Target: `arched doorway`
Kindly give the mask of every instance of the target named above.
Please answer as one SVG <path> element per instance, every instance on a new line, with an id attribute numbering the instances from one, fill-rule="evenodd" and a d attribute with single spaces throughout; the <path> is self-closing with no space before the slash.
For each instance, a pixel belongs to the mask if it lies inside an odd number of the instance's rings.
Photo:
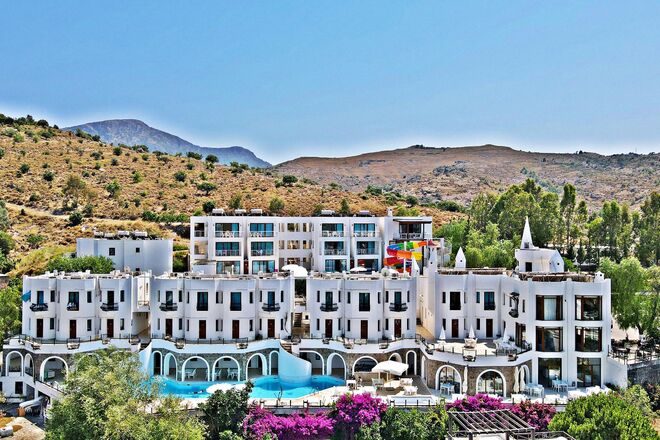
<path id="1" fill-rule="evenodd" d="M 172 353 L 167 353 L 164 358 L 164 362 L 163 373 L 165 377 L 173 379 L 178 381 L 178 363 L 175 357 Z"/>
<path id="2" fill-rule="evenodd" d="M 435 389 L 438 390 L 440 389 L 442 384 L 447 384 L 446 387 L 451 387 L 453 384 L 453 388 L 447 388 L 452 394 L 456 393 L 460 394 L 462 388 L 461 377 L 457 369 L 449 365 L 444 365 L 437 370 L 436 375 Z"/>
<path id="3" fill-rule="evenodd" d="M 203 358 L 196 356 L 184 360 L 181 371 L 182 375 L 181 381 L 206 381 L 210 380 L 210 367 L 207 361 Z"/>
<path id="4" fill-rule="evenodd" d="M 24 361 L 24 374 L 28 376 L 32 377 L 34 373 L 34 364 L 32 356 L 30 354 L 26 354 Z"/>
<path id="5" fill-rule="evenodd" d="M 486 370 L 479 375 L 476 382 L 476 389 L 477 393 L 495 394 L 502 397 L 506 397 L 506 384 L 504 376 L 499 372 L 495 370 Z"/>
<path id="6" fill-rule="evenodd" d="M 406 363 L 407 363 L 409 367 L 407 372 L 408 374 L 417 375 L 417 361 L 416 363 L 417 357 L 416 352 L 411 350 L 406 353 Z"/>
<path id="7" fill-rule="evenodd" d="M 21 353 L 17 351 L 12 351 L 7 354 L 6 359 L 5 372 L 6 376 L 13 375 L 18 375 L 22 374 L 23 368 L 23 357 Z"/>
<path id="8" fill-rule="evenodd" d="M 161 352 L 155 351 L 152 356 L 152 373 L 155 377 L 162 374 L 162 362 L 163 360 Z"/>
<path id="9" fill-rule="evenodd" d="M 213 367 L 212 380 L 222 381 L 220 380 L 240 381 L 241 377 L 240 364 L 235 358 L 228 356 L 223 356 L 214 361 Z"/>
<path id="10" fill-rule="evenodd" d="M 269 374 L 272 375 L 277 375 L 278 373 L 279 356 L 279 352 L 277 351 L 271 351 L 269 354 Z"/>
<path id="11" fill-rule="evenodd" d="M 353 373 L 362 372 L 371 372 L 373 368 L 379 363 L 372 357 L 368 356 L 364 356 L 357 359 L 353 365 Z"/>
<path id="12" fill-rule="evenodd" d="M 267 362 L 266 358 L 263 354 L 259 353 L 255 353 L 250 357 L 246 363 L 246 368 L 245 377 L 248 381 L 251 377 L 256 377 L 263 376 L 267 375 Z"/>
<path id="13" fill-rule="evenodd" d="M 42 362 L 40 370 L 40 375 L 41 381 L 46 382 L 63 382 L 68 372 L 68 366 L 66 362 L 61 358 L 57 356 L 51 356 Z"/>
<path id="14" fill-rule="evenodd" d="M 327 360 L 326 374 L 332 376 L 341 378 L 345 380 L 347 371 L 345 362 L 341 355 L 337 353 L 331 353 Z"/>
<path id="15" fill-rule="evenodd" d="M 391 360 L 402 363 L 402 359 L 400 354 L 398 353 L 393 353 L 389 358 L 389 360 Z"/>
<path id="16" fill-rule="evenodd" d="M 319 353 L 312 351 L 306 351 L 300 353 L 301 357 L 306 360 L 312 364 L 312 375 L 324 375 L 324 362 L 323 358 Z"/>

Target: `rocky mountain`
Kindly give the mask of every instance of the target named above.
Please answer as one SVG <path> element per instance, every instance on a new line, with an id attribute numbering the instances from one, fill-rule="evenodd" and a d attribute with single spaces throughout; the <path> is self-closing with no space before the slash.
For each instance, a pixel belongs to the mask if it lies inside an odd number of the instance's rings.
<path id="1" fill-rule="evenodd" d="M 450 148 L 432 148 L 418 145 L 407 148 L 376 152 L 341 158 L 303 157 L 276 165 L 273 169 L 280 173 L 305 177 L 322 184 L 336 183 L 344 188 L 355 191 L 363 191 L 370 185 L 414 195 L 426 201 L 451 200 L 467 203 L 478 193 L 484 191 L 500 191 L 512 184 L 531 178 L 548 190 L 560 193 L 564 183 L 569 182 L 575 185 L 579 195 L 594 209 L 599 208 L 604 201 L 614 199 L 635 207 L 640 205 L 649 194 L 660 187 L 660 154 L 654 153 L 644 155 L 631 153 L 607 156 L 581 151 L 573 154 L 529 152 L 516 150 L 505 146 L 488 145 Z"/>
<path id="2" fill-rule="evenodd" d="M 216 155 L 222 164 L 228 164 L 233 161 L 247 164 L 253 167 L 266 168 L 271 166 L 271 164 L 259 158 L 251 151 L 240 146 L 224 147 L 201 147 L 172 134 L 154 128 L 139 120 L 131 119 L 115 119 L 88 123 L 64 128 L 64 130 L 75 132 L 78 128 L 92 135 L 99 135 L 102 141 L 115 144 L 136 145 L 146 145 L 152 150 L 157 150 L 171 154 L 195 152 L 205 156 L 211 154 Z"/>

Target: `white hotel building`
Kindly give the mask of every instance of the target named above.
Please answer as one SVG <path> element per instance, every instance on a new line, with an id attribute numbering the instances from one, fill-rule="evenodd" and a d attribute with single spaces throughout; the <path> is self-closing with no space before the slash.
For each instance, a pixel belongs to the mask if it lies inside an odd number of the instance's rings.
<path id="1" fill-rule="evenodd" d="M 457 253 L 455 267 L 444 267 L 449 252 L 440 238 L 436 246 L 423 248 L 424 259 L 409 275 L 381 269 L 387 246 L 396 241 L 431 239 L 432 229 L 430 217 L 374 217 L 365 212 L 346 218 L 327 211 L 316 217 L 277 217 L 239 211 L 228 216 L 217 210 L 214 215 L 191 218 L 191 272 L 183 274 L 171 273 L 171 241 L 144 261 L 128 263 L 126 257 L 116 263 L 119 270 L 107 275 L 50 273 L 24 278 L 23 333 L 10 339 L 3 349 L 2 388 L 7 397 L 60 396 L 58 385 L 73 364 L 73 356 L 112 346 L 137 352 L 147 373 L 182 381 L 225 380 L 222 371 L 236 370 L 231 380 L 243 380 L 260 375 L 277 375 L 289 381 L 306 380 L 311 374 L 332 375 L 345 379 L 368 374 L 377 362 L 393 359 L 409 364 L 408 374 L 419 376 L 428 389 L 443 389 L 449 394 L 488 392 L 508 396 L 522 391 L 524 384 L 542 384 L 547 390 L 557 379 L 570 386 L 583 387 L 613 383 L 626 386 L 626 367 L 608 357 L 611 336 L 610 281 L 599 275 L 564 273 L 563 261 L 557 251 L 535 248 L 527 226 L 516 254 L 517 270 L 466 268 L 462 250 Z M 93 255 L 106 253 L 120 238 L 94 240 Z M 282 271 L 283 266 L 297 264 L 308 269 L 308 273 Z M 81 239 L 78 253 L 90 244 Z M 125 243 L 124 251 L 136 248 Z"/>

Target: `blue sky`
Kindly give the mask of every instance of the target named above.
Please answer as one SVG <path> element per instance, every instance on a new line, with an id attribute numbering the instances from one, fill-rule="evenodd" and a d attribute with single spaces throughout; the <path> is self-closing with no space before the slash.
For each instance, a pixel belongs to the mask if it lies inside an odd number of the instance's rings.
<path id="1" fill-rule="evenodd" d="M 274 164 L 301 155 L 337 156 L 422 143 L 433 147 L 499 143 L 526 150 L 571 152 L 581 149 L 606 153 L 660 151 L 660 2 L 555 1 L 405 2 L 280 1 L 220 2 L 78 2 L 61 0 L 56 2 L 7 2 L 2 5 L 0 85 L 0 112 L 15 115 L 29 113 L 63 126 L 109 118 L 136 118 L 204 146 L 244 145 Z"/>

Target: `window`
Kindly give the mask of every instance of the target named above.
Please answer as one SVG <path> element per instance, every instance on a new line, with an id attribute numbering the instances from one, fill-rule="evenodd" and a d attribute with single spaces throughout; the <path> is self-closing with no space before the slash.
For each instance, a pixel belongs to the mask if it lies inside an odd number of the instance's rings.
<path id="1" fill-rule="evenodd" d="M 460 293 L 461 292 L 450 292 L 450 310 L 461 310 Z"/>
<path id="2" fill-rule="evenodd" d="M 363 312 L 366 311 L 370 311 L 370 294 L 367 292 L 360 292 L 359 295 L 359 311 Z"/>
<path id="3" fill-rule="evenodd" d="M 480 327 L 480 325 L 481 319 L 477 319 L 476 322 L 476 329 L 479 330 L 480 330 L 481 325 Z"/>
<path id="4" fill-rule="evenodd" d="M 581 358 L 577 357 L 577 376 L 581 386 L 588 387 L 601 385 L 601 358 Z"/>
<path id="5" fill-rule="evenodd" d="M 402 292 L 399 291 L 395 291 L 394 294 L 394 303 L 397 304 L 402 304 Z"/>
<path id="6" fill-rule="evenodd" d="M 273 273 L 275 270 L 275 262 L 271 260 L 267 261 L 252 261 L 252 274 L 256 274 L 260 272 L 265 273 Z"/>
<path id="7" fill-rule="evenodd" d="M 50 292 L 50 302 L 54 303 L 55 301 L 55 292 L 56 291 L 52 290 Z"/>
<path id="8" fill-rule="evenodd" d="M 275 292 L 273 291 L 268 291 L 267 294 L 267 304 L 270 305 L 274 305 L 275 303 Z"/>
<path id="9" fill-rule="evenodd" d="M 317 331 L 320 331 L 320 319 L 317 318 L 316 323 L 316 327 Z"/>
<path id="10" fill-rule="evenodd" d="M 556 328 L 536 327 L 536 350 L 542 352 L 561 352 L 563 348 L 562 328 Z"/>
<path id="11" fill-rule="evenodd" d="M 93 331 L 92 330 L 92 321 L 91 319 L 87 319 L 86 325 L 88 333 L 89 332 Z"/>
<path id="12" fill-rule="evenodd" d="M 253 293 L 251 290 L 249 293 L 249 303 L 252 304 L 253 302 Z"/>
<path id="13" fill-rule="evenodd" d="M 120 329 L 122 332 L 125 328 L 125 322 L 124 318 L 121 318 L 120 321 Z"/>
<path id="14" fill-rule="evenodd" d="M 120 302 L 125 302 L 125 292 L 126 291 L 122 290 L 120 292 Z"/>
<path id="15" fill-rule="evenodd" d="M 69 292 L 68 295 L 68 305 L 74 306 L 77 308 L 79 305 L 79 292 Z"/>
<path id="16" fill-rule="evenodd" d="M 351 324 L 350 326 L 351 321 L 349 320 L 347 320 L 347 331 L 350 332 L 351 330 Z"/>
<path id="17" fill-rule="evenodd" d="M 23 393 L 23 382 L 19 381 L 18 381 L 16 382 L 15 383 L 15 390 L 14 390 L 16 395 L 22 395 Z"/>
<path id="18" fill-rule="evenodd" d="M 240 311 L 241 309 L 241 292 L 231 292 L 230 312 L 231 311 Z"/>
<path id="19" fill-rule="evenodd" d="M 602 328 L 596 328 L 576 327 L 575 332 L 575 342 L 576 350 L 580 352 L 600 352 L 602 348 L 601 338 L 602 334 Z"/>
<path id="20" fill-rule="evenodd" d="M 251 320 L 253 319 L 249 320 L 249 331 L 252 332 L 253 330 L 253 320 Z"/>
<path id="21" fill-rule="evenodd" d="M 197 310 L 200 311 L 208 311 L 208 292 L 197 292 Z"/>
<path id="22" fill-rule="evenodd" d="M 181 303 L 183 302 L 182 297 L 182 292 L 183 291 L 179 290 L 178 295 L 178 302 Z"/>
<path id="23" fill-rule="evenodd" d="M 215 331 L 218 332 L 219 330 L 219 320 L 216 319 L 215 322 Z"/>
<path id="24" fill-rule="evenodd" d="M 446 302 L 446 293 L 444 290 L 442 293 L 442 303 L 445 304 Z"/>
<path id="25" fill-rule="evenodd" d="M 115 249 L 116 248 L 113 247 L 109 248 L 109 256 L 115 256 Z"/>
<path id="26" fill-rule="evenodd" d="M 575 319 L 584 321 L 601 320 L 602 316 L 601 310 L 602 310 L 600 297 L 586 297 L 582 296 L 580 297 L 576 297 L 576 314 Z"/>
<path id="27" fill-rule="evenodd" d="M 91 303 L 92 301 L 92 293 L 91 291 L 87 291 L 87 303 Z"/>
<path id="28" fill-rule="evenodd" d="M 138 247 L 135 248 L 135 253 L 140 253 L 140 248 Z"/>
<path id="29" fill-rule="evenodd" d="M 562 302 L 563 304 L 562 296 L 536 296 L 536 320 L 562 320 Z"/>
<path id="30" fill-rule="evenodd" d="M 526 262 L 525 265 L 525 271 L 528 272 L 532 272 L 533 267 L 532 262 Z"/>
<path id="31" fill-rule="evenodd" d="M 480 292 L 477 291 L 476 294 L 476 303 L 479 304 L 480 302 Z"/>
<path id="32" fill-rule="evenodd" d="M 280 330 L 283 331 L 284 329 L 284 320 L 282 319 L 280 319 Z"/>
<path id="33" fill-rule="evenodd" d="M 349 303 L 350 305 L 351 301 L 351 292 L 347 292 L 347 303 Z"/>
<path id="34" fill-rule="evenodd" d="M 178 323 L 178 329 L 181 330 L 183 329 L 183 319 L 181 318 L 179 318 Z"/>
<path id="35" fill-rule="evenodd" d="M 54 330 L 55 326 L 55 320 L 54 318 L 50 318 L 49 322 L 50 326 L 50 330 Z"/>
<path id="36" fill-rule="evenodd" d="M 538 363 L 538 380 L 540 384 L 547 388 L 552 388 L 552 380 L 562 378 L 562 358 L 539 358 Z"/>
<path id="37" fill-rule="evenodd" d="M 484 310 L 488 310 L 490 311 L 495 310 L 495 299 L 494 292 L 484 292 Z"/>

